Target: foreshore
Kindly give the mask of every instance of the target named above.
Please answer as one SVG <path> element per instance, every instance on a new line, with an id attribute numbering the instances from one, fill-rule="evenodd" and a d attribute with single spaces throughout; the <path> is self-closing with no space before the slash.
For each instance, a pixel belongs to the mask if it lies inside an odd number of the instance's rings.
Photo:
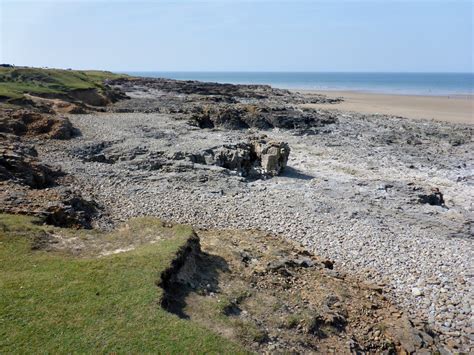
<path id="1" fill-rule="evenodd" d="M 307 104 L 306 107 L 330 109 L 334 109 L 344 111 L 352 111 L 367 114 L 384 114 L 417 119 L 433 119 L 438 121 L 442 121 L 456 123 L 470 123 L 474 124 L 474 95 L 455 95 L 435 96 L 405 95 L 374 93 L 369 93 L 353 91 L 334 91 L 296 90 L 292 90 L 303 93 L 313 93 L 326 95 L 329 97 L 343 97 L 344 101 L 338 104 Z"/>

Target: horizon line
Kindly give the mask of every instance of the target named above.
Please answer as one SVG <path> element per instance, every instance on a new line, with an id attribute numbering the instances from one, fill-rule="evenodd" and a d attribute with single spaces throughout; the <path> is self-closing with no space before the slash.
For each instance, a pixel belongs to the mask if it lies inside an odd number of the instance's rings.
<path id="1" fill-rule="evenodd" d="M 272 71 L 267 70 L 263 71 L 251 70 L 216 70 L 212 71 L 206 70 L 109 70 L 112 71 L 126 73 L 126 72 L 149 73 L 154 73 L 158 72 L 167 73 L 292 73 L 299 74 L 297 73 L 305 74 L 310 73 L 347 74 L 357 73 L 366 74 L 372 74 L 370 73 L 379 74 L 474 74 L 474 71 L 291 71 Z"/>

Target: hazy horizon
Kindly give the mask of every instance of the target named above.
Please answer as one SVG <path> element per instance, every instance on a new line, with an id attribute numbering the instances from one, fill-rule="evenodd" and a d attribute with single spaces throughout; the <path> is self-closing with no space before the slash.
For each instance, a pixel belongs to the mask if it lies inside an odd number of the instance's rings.
<path id="1" fill-rule="evenodd" d="M 0 62 L 17 65 L 82 69 L 102 69 L 114 71 L 169 72 L 290 72 L 343 73 L 348 72 L 377 73 L 473 73 L 473 3 L 463 0 L 445 1 L 427 0 L 405 1 L 255 1 L 143 1 L 134 2 L 95 0 L 51 0 L 45 1 L 1 0 L 0 5 L 1 33 Z"/>
<path id="2" fill-rule="evenodd" d="M 150 73 L 162 72 L 175 73 L 314 73 L 337 74 L 351 73 L 366 74 L 474 74 L 474 72 L 470 71 L 461 72 L 453 71 L 436 72 L 436 71 L 431 72 L 417 71 L 303 71 L 293 70 L 277 71 L 255 70 L 186 70 L 158 70 L 115 70 L 115 72 L 122 73 L 132 72 L 141 73 L 139 72 L 145 73 L 149 72 Z M 55 68 L 58 69 L 65 69 L 63 68 Z M 83 70 L 88 70 L 86 69 L 80 69 Z"/>

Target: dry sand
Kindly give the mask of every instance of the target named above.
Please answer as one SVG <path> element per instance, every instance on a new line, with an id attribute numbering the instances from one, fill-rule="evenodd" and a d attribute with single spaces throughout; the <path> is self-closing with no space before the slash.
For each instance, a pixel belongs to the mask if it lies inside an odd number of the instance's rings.
<path id="1" fill-rule="evenodd" d="M 303 93 L 308 92 L 322 94 L 332 97 L 343 97 L 345 101 L 339 104 L 308 104 L 303 106 L 330 109 L 335 109 L 345 111 L 351 111 L 370 114 L 376 113 L 393 115 L 418 119 L 431 119 L 450 122 L 461 123 L 469 123 L 474 124 L 474 95 L 436 96 L 425 96 L 382 94 L 345 91 L 314 91 L 296 90 Z"/>

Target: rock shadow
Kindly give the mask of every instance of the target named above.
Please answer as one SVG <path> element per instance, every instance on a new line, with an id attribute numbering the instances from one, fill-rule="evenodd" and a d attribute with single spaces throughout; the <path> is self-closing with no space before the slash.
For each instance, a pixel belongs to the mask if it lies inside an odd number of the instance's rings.
<path id="1" fill-rule="evenodd" d="M 311 180 L 316 177 L 305 173 L 301 171 L 291 167 L 287 166 L 284 170 L 280 175 L 280 176 L 294 179 L 307 180 Z"/>
<path id="2" fill-rule="evenodd" d="M 190 293 L 208 294 L 219 291 L 219 272 L 229 272 L 229 267 L 226 261 L 222 257 L 205 253 L 199 250 L 189 250 L 186 254 L 177 259 L 177 263 L 168 271 L 168 275 L 163 274 L 159 286 L 163 288 L 163 294 L 161 302 L 161 307 L 183 319 L 189 319 L 190 317 L 185 311 L 187 305 L 186 300 Z"/>

